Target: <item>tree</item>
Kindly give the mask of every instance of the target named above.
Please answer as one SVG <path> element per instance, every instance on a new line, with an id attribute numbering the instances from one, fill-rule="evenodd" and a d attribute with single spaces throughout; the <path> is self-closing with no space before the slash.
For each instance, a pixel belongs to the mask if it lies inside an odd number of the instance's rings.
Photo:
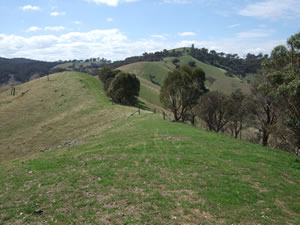
<path id="1" fill-rule="evenodd" d="M 262 135 L 262 145 L 267 147 L 270 135 L 274 132 L 274 127 L 278 120 L 278 100 L 272 93 L 272 87 L 270 83 L 266 77 L 262 75 L 258 75 L 256 79 L 251 88 L 252 97 L 255 103 L 256 108 L 253 108 L 253 112 L 255 117 L 255 123 L 257 128 Z"/>
<path id="2" fill-rule="evenodd" d="M 200 97 L 199 103 L 198 104 L 196 108 L 196 113 L 198 117 L 204 121 L 207 127 L 210 131 L 219 132 L 225 129 L 225 127 L 228 123 L 232 114 L 231 113 L 231 108 L 230 99 L 224 94 L 220 92 L 214 91 L 212 91 Z"/>
<path id="3" fill-rule="evenodd" d="M 170 109 L 174 116 L 174 120 L 183 122 L 187 120 L 188 115 L 189 111 L 196 105 L 198 100 L 200 96 L 208 91 L 205 86 L 205 74 L 203 70 L 199 68 L 192 68 L 188 66 L 183 66 L 168 73 L 167 77 L 164 81 L 160 93 L 160 99 L 164 106 Z"/>
<path id="4" fill-rule="evenodd" d="M 230 107 L 229 114 L 230 112 L 229 119 L 229 123 L 228 127 L 231 132 L 231 134 L 234 138 L 238 138 L 239 134 L 240 136 L 240 140 L 242 136 L 242 130 L 245 125 L 247 121 L 246 121 L 251 114 L 253 107 L 252 101 L 249 98 L 249 97 L 242 93 L 241 89 L 236 89 L 238 90 L 233 91 L 229 98 L 230 103 Z"/>
<path id="5" fill-rule="evenodd" d="M 275 47 L 273 51 L 269 60 L 265 60 L 262 66 L 262 74 L 267 81 L 270 85 L 270 89 L 268 94 L 276 97 L 280 103 L 278 106 L 280 112 L 280 120 L 293 134 L 293 142 L 295 147 L 299 149 L 300 147 L 300 33 L 297 33 L 289 38 L 287 42 L 289 49 L 284 46 L 279 46 Z"/>
<path id="6" fill-rule="evenodd" d="M 112 81 L 109 87 L 108 92 L 108 96 L 111 97 L 113 102 L 125 104 L 133 104 L 136 102 L 136 98 L 139 94 L 140 87 L 140 83 L 137 77 L 133 74 L 125 73 L 120 71 Z"/>
<path id="7" fill-rule="evenodd" d="M 103 82 L 104 86 L 104 90 L 107 91 L 112 81 L 115 77 L 120 71 L 121 70 L 113 70 L 107 67 L 102 67 L 104 68 L 100 69 L 99 74 L 99 79 Z"/>

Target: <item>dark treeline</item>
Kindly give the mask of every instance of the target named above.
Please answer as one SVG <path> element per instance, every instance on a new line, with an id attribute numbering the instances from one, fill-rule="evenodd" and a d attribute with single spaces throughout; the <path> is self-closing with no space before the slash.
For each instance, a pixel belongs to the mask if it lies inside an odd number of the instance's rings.
<path id="1" fill-rule="evenodd" d="M 37 61 L 28 59 L 18 58 L 14 59 L 10 59 L 0 58 L 0 84 L 5 83 L 7 83 L 13 74 L 15 80 L 19 82 L 25 82 L 29 81 L 30 77 L 36 74 L 40 75 L 38 76 L 43 76 L 49 73 L 53 67 L 61 63 L 62 62 L 51 62 Z"/>
<path id="2" fill-rule="evenodd" d="M 248 53 L 245 58 L 241 58 L 236 54 L 228 54 L 221 52 L 219 53 L 213 50 L 209 51 L 207 48 L 196 49 L 193 44 L 190 49 L 189 54 L 193 57 L 203 62 L 226 70 L 228 76 L 234 76 L 232 75 L 243 77 L 247 76 L 247 74 L 255 74 L 261 68 L 261 64 L 264 60 L 268 58 L 268 55 L 264 55 L 261 53 L 257 55 Z"/>
<path id="3" fill-rule="evenodd" d="M 163 58 L 168 57 L 178 57 L 182 56 L 182 52 L 174 50 L 169 51 L 165 49 L 163 51 L 159 51 L 152 53 L 145 53 L 141 56 L 137 56 L 129 57 L 124 60 L 116 61 L 111 64 L 110 63 L 110 68 L 114 68 L 113 69 L 126 65 L 138 62 L 146 61 L 150 62 L 157 61 L 161 61 Z"/>

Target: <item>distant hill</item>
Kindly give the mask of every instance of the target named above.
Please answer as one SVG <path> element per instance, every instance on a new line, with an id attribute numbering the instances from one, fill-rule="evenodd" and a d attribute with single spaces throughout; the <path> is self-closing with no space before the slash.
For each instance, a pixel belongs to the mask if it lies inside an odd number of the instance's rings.
<path id="1" fill-rule="evenodd" d="M 187 65 L 192 62 L 194 62 L 194 66 L 200 67 L 205 71 L 206 75 L 206 86 L 211 90 L 217 90 L 222 92 L 228 94 L 237 89 L 241 89 L 245 93 L 250 93 L 250 77 L 228 76 L 227 71 L 223 69 L 201 62 L 198 60 L 187 54 L 183 54 L 178 57 L 168 57 L 164 58 L 160 61 L 148 62 L 138 62 L 122 66 L 117 68 L 122 71 L 136 74 L 139 78 L 141 82 L 141 86 L 140 97 L 154 104 L 161 106 L 159 99 L 160 86 L 167 75 L 169 71 L 173 70 L 177 67 L 183 65 Z"/>
<path id="2" fill-rule="evenodd" d="M 64 71 L 73 71 L 87 73 L 93 75 L 97 74 L 100 68 L 104 67 L 102 66 L 110 65 L 111 63 L 111 61 L 103 58 L 102 59 L 98 58 L 90 58 L 92 59 L 80 60 L 70 60 L 64 63 L 58 65 L 53 68 L 53 71 L 59 72 Z"/>
<path id="3" fill-rule="evenodd" d="M 29 81 L 32 76 L 39 77 L 41 77 L 45 75 L 50 73 L 53 67 L 61 63 L 62 62 L 47 62 L 28 59 L 22 58 L 14 58 L 12 59 L 0 58 L 0 85 L 10 83 L 8 82 L 12 80 L 15 82 L 19 83 L 23 83 Z"/>

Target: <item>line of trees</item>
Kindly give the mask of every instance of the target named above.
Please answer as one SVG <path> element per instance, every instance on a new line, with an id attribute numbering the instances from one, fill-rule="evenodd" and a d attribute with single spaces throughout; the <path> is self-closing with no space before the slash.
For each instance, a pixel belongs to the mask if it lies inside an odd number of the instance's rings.
<path id="1" fill-rule="evenodd" d="M 149 62 L 160 61 L 164 59 L 162 58 L 169 57 L 180 57 L 182 54 L 182 52 L 174 50 L 170 51 L 169 51 L 165 49 L 162 51 L 158 51 L 153 53 L 149 53 L 145 52 L 142 56 L 137 56 L 129 57 L 123 60 L 115 61 L 109 65 L 111 69 L 112 68 L 117 68 L 126 65 L 138 62 L 148 61 Z"/>
<path id="2" fill-rule="evenodd" d="M 204 123 L 208 130 L 228 134 L 235 138 L 242 137 L 242 131 L 246 128 L 257 131 L 257 135 L 254 139 L 259 142 L 264 146 L 272 146 L 287 151 L 298 154 L 300 147 L 300 32 L 288 38 L 287 47 L 282 45 L 275 47 L 271 54 L 270 58 L 264 58 L 256 80 L 253 84 L 251 94 L 247 95 L 243 94 L 240 90 L 236 90 L 229 96 L 217 91 L 208 92 L 204 85 L 205 75 L 201 69 L 185 66 L 177 69 L 169 73 L 162 86 L 160 94 L 160 98 L 162 103 L 173 112 L 174 120 L 181 122 L 190 121 L 193 125 L 196 117 L 201 119 Z"/>
<path id="3" fill-rule="evenodd" d="M 189 54 L 200 61 L 207 63 L 226 70 L 228 76 L 237 76 L 244 77 L 248 74 L 255 74 L 261 67 L 263 61 L 268 58 L 268 55 L 264 55 L 261 53 L 257 55 L 248 53 L 245 58 L 241 58 L 236 54 L 228 54 L 221 52 L 219 53 L 214 50 L 209 51 L 207 48 L 196 49 L 193 44 L 190 50 Z"/>

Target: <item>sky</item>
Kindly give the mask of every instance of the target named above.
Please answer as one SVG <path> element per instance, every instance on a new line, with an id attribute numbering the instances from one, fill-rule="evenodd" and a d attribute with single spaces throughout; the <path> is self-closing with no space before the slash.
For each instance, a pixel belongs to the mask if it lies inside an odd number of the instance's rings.
<path id="1" fill-rule="evenodd" d="M 151 52 L 182 47 L 189 47 L 193 44 L 198 48 L 205 48 L 219 52 L 235 53 L 242 57 L 249 53 L 259 54 L 257 53 L 269 54 L 274 47 L 280 44 L 285 44 L 287 39 L 294 34 L 300 32 L 300 0 L 165 0 L 0 0 L 0 57 L 12 58 L 21 57 L 47 61 L 94 58 L 98 57 L 113 60 L 119 60 L 131 56 L 140 55 L 146 52 Z"/>

